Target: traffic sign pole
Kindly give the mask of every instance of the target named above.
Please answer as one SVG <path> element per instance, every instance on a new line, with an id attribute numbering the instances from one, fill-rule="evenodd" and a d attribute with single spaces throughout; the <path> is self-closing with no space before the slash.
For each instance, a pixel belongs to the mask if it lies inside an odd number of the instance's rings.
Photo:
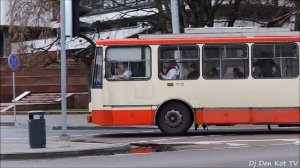
<path id="1" fill-rule="evenodd" d="M 15 80 L 15 71 L 17 67 L 19 64 L 18 58 L 16 54 L 11 54 L 8 59 L 8 64 L 11 69 L 12 69 L 12 73 L 13 89 L 13 101 L 14 117 L 14 124 L 17 125 L 16 120 L 16 103 L 15 96 L 16 98 L 15 87 L 16 87 Z"/>
<path id="2" fill-rule="evenodd" d="M 15 82 L 15 71 L 12 72 L 13 86 L 13 102 L 14 116 L 14 124 L 16 125 L 17 124 L 16 121 L 16 107 L 15 96 L 16 98 L 15 89 L 15 85 L 16 87 Z"/>

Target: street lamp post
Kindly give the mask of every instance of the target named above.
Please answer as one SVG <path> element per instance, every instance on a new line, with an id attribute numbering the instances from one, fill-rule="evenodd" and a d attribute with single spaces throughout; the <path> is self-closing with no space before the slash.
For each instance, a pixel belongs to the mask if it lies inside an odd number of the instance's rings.
<path id="1" fill-rule="evenodd" d="M 61 135 L 60 139 L 66 141 L 70 140 L 69 139 L 69 137 L 67 134 L 67 129 L 66 125 L 67 121 L 67 117 L 66 110 L 67 112 L 66 105 L 66 54 L 65 41 L 66 37 L 65 32 L 65 0 L 60 0 L 60 24 L 61 22 L 60 31 L 61 29 L 60 38 L 60 45 L 61 51 L 60 55 L 61 59 L 61 118 L 62 124 Z"/>
<path id="2" fill-rule="evenodd" d="M 172 22 L 172 26 L 173 34 L 177 34 L 180 33 L 179 18 L 178 4 L 178 0 L 171 0 L 171 8 Z"/>

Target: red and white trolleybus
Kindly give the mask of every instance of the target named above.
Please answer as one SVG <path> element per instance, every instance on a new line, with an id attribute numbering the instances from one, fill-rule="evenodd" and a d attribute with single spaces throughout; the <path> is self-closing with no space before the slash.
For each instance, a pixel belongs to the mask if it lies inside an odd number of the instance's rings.
<path id="1" fill-rule="evenodd" d="M 249 124 L 257 124 L 296 125 L 300 124 L 299 73 L 299 57 L 300 37 L 299 32 L 266 32 L 195 34 L 156 35 L 146 35 L 130 39 L 105 39 L 96 41 L 97 47 L 89 107 L 90 113 L 87 118 L 88 122 L 104 126 L 141 125 L 157 125 L 164 134 L 171 135 L 176 135 L 184 133 L 194 124 L 195 126 Z M 171 75 L 171 71 L 177 76 L 167 77 Z"/>

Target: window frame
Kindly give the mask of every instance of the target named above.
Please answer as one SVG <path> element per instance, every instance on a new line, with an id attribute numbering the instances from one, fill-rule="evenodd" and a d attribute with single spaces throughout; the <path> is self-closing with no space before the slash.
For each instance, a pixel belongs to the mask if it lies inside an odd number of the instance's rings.
<path id="1" fill-rule="evenodd" d="M 94 65 L 92 73 L 92 80 L 90 84 L 90 88 L 93 89 L 103 89 L 103 65 L 104 67 L 103 62 L 103 58 L 104 60 L 103 55 L 104 57 L 103 52 L 103 47 L 96 47 L 95 53 L 94 64 Z M 96 84 L 98 77 L 100 80 L 99 84 L 101 85 L 97 86 L 97 82 Z M 99 71 L 100 71 L 100 74 L 96 73 Z M 98 62 L 101 64 L 97 65 L 97 63 Z M 99 77 L 100 75 L 100 79 Z"/>
<path id="2" fill-rule="evenodd" d="M 294 42 L 261 42 L 257 43 L 253 43 L 251 46 L 251 77 L 254 79 L 259 79 L 257 80 L 266 79 L 294 79 L 299 77 L 300 73 L 300 62 L 299 64 L 300 58 L 299 51 L 300 47 L 298 43 Z M 253 72 L 252 72 L 254 60 L 259 60 L 259 58 L 255 57 L 254 56 L 254 49 L 255 45 L 270 45 L 274 46 L 275 44 L 275 49 L 277 44 L 294 44 L 292 45 L 296 46 L 298 52 L 297 53 L 297 57 L 276 57 L 273 52 L 273 56 L 271 57 L 267 57 L 264 59 L 272 59 L 274 62 L 274 60 L 289 59 L 297 59 L 298 57 L 298 64 L 297 72 L 298 70 L 297 76 L 293 77 L 264 77 L 256 78 L 253 76 Z M 275 51 L 275 55 L 276 54 L 276 50 Z M 281 67 L 280 67 L 281 69 L 283 68 Z"/>
<path id="3" fill-rule="evenodd" d="M 112 82 L 117 81 L 147 81 L 151 80 L 152 76 L 152 50 L 151 46 L 147 45 L 134 45 L 126 46 L 122 45 L 118 45 L 116 46 L 109 46 L 105 48 L 105 71 L 104 78 L 108 81 Z M 149 72 L 150 70 L 149 75 L 151 76 L 143 78 L 136 77 L 138 78 L 132 77 L 131 77 L 128 79 L 112 79 L 108 78 L 108 70 L 107 68 L 109 67 L 108 64 L 110 61 L 108 61 L 108 54 L 107 50 L 111 49 L 112 48 L 125 48 L 123 49 L 130 48 L 144 48 L 149 48 Z M 146 59 L 142 60 L 145 62 L 145 74 L 146 72 L 146 66 L 147 60 Z M 123 62 L 125 61 L 116 61 L 118 63 Z M 131 61 L 127 61 L 128 63 Z"/>
<path id="4" fill-rule="evenodd" d="M 200 53 L 200 49 L 199 45 L 195 43 L 196 44 L 163 44 L 159 45 L 158 50 L 157 59 L 158 57 L 158 62 L 157 66 L 158 70 L 157 78 L 161 81 L 172 81 L 176 80 L 181 81 L 198 80 L 199 80 L 201 76 L 200 65 L 201 67 L 200 61 L 200 57 L 201 57 Z M 164 79 L 160 78 L 160 74 L 159 76 L 160 70 L 160 63 L 162 62 L 160 57 L 164 47 L 173 47 L 180 48 L 180 46 L 183 47 L 193 47 L 197 48 L 197 60 L 195 59 L 198 66 L 198 70 L 199 74 L 197 78 L 187 79 Z M 182 62 L 177 62 L 177 64 L 184 63 L 184 61 Z M 193 61 L 193 59 L 189 59 L 192 61 Z"/>
<path id="5" fill-rule="evenodd" d="M 206 80 L 243 80 L 248 79 L 250 75 L 250 71 L 249 66 L 250 62 L 249 45 L 246 43 L 207 43 L 202 46 L 202 69 L 201 69 L 202 74 L 201 74 L 203 79 Z M 204 66 L 205 62 L 214 61 L 218 61 L 220 69 L 223 68 L 221 64 L 228 62 L 230 61 L 222 61 L 224 60 L 245 60 L 246 62 L 245 68 L 247 68 L 247 74 L 245 74 L 245 70 L 244 68 L 244 73 L 245 77 L 243 78 L 225 78 L 221 77 L 217 78 L 208 78 L 206 77 L 204 71 L 205 73 Z M 205 47 L 208 46 L 229 46 L 231 45 L 237 45 L 244 46 L 246 50 L 246 57 L 243 57 L 243 59 L 237 58 L 227 58 L 224 56 L 219 57 L 217 58 L 215 57 L 211 59 L 207 60 L 204 59 L 206 59 L 204 54 L 205 52 Z M 220 73 L 219 71 L 219 77 L 220 75 L 221 71 Z M 222 49 L 225 50 L 227 49 Z"/>

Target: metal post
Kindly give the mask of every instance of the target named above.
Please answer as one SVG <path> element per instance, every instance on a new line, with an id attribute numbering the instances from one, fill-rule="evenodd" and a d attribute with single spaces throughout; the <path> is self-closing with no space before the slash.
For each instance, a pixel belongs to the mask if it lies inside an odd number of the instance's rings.
<path id="1" fill-rule="evenodd" d="M 68 140 L 69 138 L 69 136 L 67 134 L 67 129 L 66 125 L 67 121 L 66 112 L 66 89 L 66 55 L 65 42 L 66 38 L 65 33 L 65 0 L 60 0 L 60 15 L 61 27 L 60 25 L 61 30 L 60 37 L 61 53 L 60 58 L 61 56 L 61 116 L 62 126 L 61 139 L 64 140 Z"/>
<path id="2" fill-rule="evenodd" d="M 172 23 L 172 28 L 173 34 L 179 34 L 180 32 L 179 18 L 178 5 L 178 0 L 171 0 L 171 7 Z M 176 50 L 175 53 L 174 57 L 177 62 L 180 58 L 180 54 L 179 50 Z M 183 73 L 182 70 L 183 68 L 179 65 L 181 75 Z"/>
<path id="3" fill-rule="evenodd" d="M 13 86 L 13 102 L 14 116 L 14 124 L 17 125 L 16 120 L 16 110 L 15 97 L 16 97 L 15 90 L 15 71 L 12 72 Z"/>
<path id="4" fill-rule="evenodd" d="M 173 34 L 177 34 L 180 33 L 179 17 L 178 6 L 178 0 L 171 0 L 171 8 L 172 22 L 172 26 Z"/>

